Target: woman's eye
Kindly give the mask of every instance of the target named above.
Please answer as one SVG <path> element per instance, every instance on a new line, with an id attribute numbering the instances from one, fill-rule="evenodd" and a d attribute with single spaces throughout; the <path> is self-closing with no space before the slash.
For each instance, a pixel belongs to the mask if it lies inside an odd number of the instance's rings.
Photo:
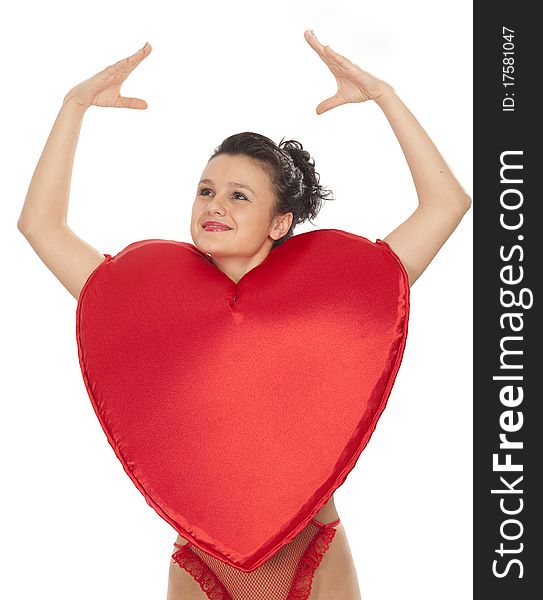
<path id="1" fill-rule="evenodd" d="M 203 192 L 212 191 L 208 188 L 204 188 L 200 190 L 200 195 L 202 195 L 206 196 L 208 195 Z M 239 192 L 236 192 L 233 194 L 241 196 L 243 199 L 248 200 L 248 198 L 243 194 Z"/>

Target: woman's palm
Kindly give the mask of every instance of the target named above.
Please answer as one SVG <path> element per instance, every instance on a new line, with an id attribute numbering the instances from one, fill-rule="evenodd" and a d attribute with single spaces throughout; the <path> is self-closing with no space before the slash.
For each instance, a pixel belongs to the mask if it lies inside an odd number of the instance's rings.
<path id="1" fill-rule="evenodd" d="M 87 107 L 93 105 L 104 107 L 112 107 L 142 109 L 146 109 L 148 105 L 143 99 L 120 96 L 120 90 L 123 83 L 128 76 L 151 51 L 152 49 L 149 43 L 132 55 L 108 67 L 72 88 L 64 98 L 64 102 L 72 100 L 79 104 Z"/>
<path id="2" fill-rule="evenodd" d="M 337 106 L 348 103 L 357 103 L 376 99 L 392 89 L 389 84 L 365 71 L 345 57 L 331 49 L 328 45 L 324 45 L 318 41 L 312 30 L 306 30 L 304 36 L 306 40 L 328 67 L 334 76 L 338 87 L 336 94 L 320 103 L 315 111 L 320 114 Z"/>

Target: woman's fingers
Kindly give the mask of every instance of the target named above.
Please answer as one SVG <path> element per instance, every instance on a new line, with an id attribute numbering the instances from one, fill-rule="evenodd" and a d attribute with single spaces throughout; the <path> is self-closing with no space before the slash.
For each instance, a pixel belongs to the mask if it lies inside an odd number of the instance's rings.
<path id="1" fill-rule="evenodd" d="M 136 52 L 132 55 L 126 59 L 129 66 L 132 70 L 145 58 L 149 55 L 152 49 L 151 45 L 148 43 L 146 43 L 143 48 L 141 48 Z"/>
<path id="2" fill-rule="evenodd" d="M 327 65 L 330 61 L 330 55 L 326 50 L 327 46 L 325 46 L 320 42 L 318 40 L 312 31 L 313 30 L 306 30 L 304 33 L 304 37 L 311 47 L 316 51 L 319 56 Z"/>
<path id="3" fill-rule="evenodd" d="M 309 29 L 304 32 L 304 36 L 306 40 L 313 49 L 322 56 L 324 49 L 324 45 L 318 41 L 313 31 Z"/>
<path id="4" fill-rule="evenodd" d="M 388 84 L 365 71 L 342 55 L 336 52 L 329 46 L 319 42 L 312 30 L 305 30 L 304 35 L 305 39 L 327 65 L 334 76 L 338 85 L 338 90 L 336 94 L 320 103 L 317 109 L 318 115 L 342 104 L 350 102 L 363 102 L 371 99 L 375 99 L 392 89 Z"/>
<path id="5" fill-rule="evenodd" d="M 345 57 L 336 52 L 328 45 L 324 45 L 320 42 L 318 40 L 314 34 L 313 30 L 306 30 L 304 33 L 304 37 L 309 44 L 319 55 L 322 60 L 329 66 L 346 66 L 350 61 Z"/>
<path id="6" fill-rule="evenodd" d="M 136 52 L 130 56 L 123 59 L 108 67 L 107 70 L 112 74 L 118 72 L 120 72 L 127 75 L 135 69 L 143 59 L 149 55 L 152 49 L 151 44 L 147 43 Z"/>
<path id="7" fill-rule="evenodd" d="M 120 96 L 120 89 L 124 81 L 135 68 L 139 65 L 141 61 L 149 55 L 152 49 L 151 45 L 146 43 L 143 47 L 131 55 L 109 66 L 72 88 L 65 97 L 65 101 L 74 96 L 80 104 L 85 106 L 120 107 L 142 109 L 147 109 L 147 103 L 141 98 L 127 98 Z"/>
<path id="8" fill-rule="evenodd" d="M 145 45 L 133 54 L 125 59 L 127 63 L 132 65 L 137 64 L 145 57 L 149 54 L 152 49 L 151 45 L 147 42 Z M 123 61 L 118 61 L 121 62 Z"/>

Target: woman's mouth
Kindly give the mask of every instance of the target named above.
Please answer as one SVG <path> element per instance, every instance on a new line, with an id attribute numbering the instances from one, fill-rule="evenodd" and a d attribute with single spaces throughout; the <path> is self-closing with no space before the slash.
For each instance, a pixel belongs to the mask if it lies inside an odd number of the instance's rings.
<path id="1" fill-rule="evenodd" d="M 231 229 L 230 227 L 224 224 L 217 222 L 207 221 L 203 223 L 203 228 L 205 231 L 216 232 L 223 231 L 227 231 Z"/>
<path id="2" fill-rule="evenodd" d="M 209 225 L 204 227 L 204 230 L 213 232 L 213 231 L 217 232 L 222 231 L 227 231 L 231 230 L 229 228 L 214 226 Z"/>

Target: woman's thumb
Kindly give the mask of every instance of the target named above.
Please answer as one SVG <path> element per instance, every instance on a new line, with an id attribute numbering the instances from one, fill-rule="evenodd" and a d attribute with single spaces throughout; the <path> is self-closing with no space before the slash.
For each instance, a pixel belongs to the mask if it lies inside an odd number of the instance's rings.
<path id="1" fill-rule="evenodd" d="M 148 108 L 148 103 L 144 100 L 139 98 L 127 97 L 119 96 L 116 103 L 115 107 L 122 108 L 140 109 L 144 109 Z"/>
<path id="2" fill-rule="evenodd" d="M 316 109 L 317 114 L 321 114 L 329 110 L 338 106 L 346 103 L 345 99 L 338 93 L 332 97 L 326 99 L 319 104 Z"/>

